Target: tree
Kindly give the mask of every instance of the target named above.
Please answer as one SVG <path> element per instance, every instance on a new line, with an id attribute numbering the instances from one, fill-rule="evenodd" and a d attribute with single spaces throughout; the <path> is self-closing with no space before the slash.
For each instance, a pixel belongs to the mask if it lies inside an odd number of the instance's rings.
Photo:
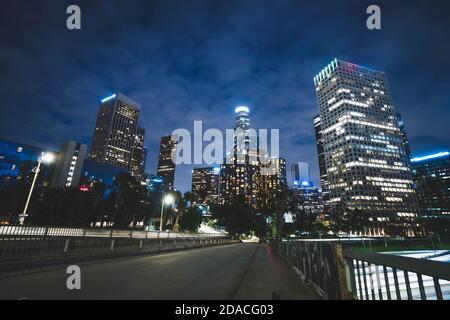
<path id="1" fill-rule="evenodd" d="M 365 228 L 366 227 L 368 223 L 368 218 L 367 220 L 365 214 L 362 210 L 358 209 L 353 209 L 355 210 L 349 210 L 344 216 L 343 223 L 340 230 L 348 233 L 353 232 L 355 233 L 364 232 Z"/>
<path id="2" fill-rule="evenodd" d="M 289 192 L 287 188 L 284 188 L 283 190 L 273 193 L 261 191 L 259 195 L 259 201 L 258 206 L 260 210 L 259 210 L 265 218 L 265 220 L 269 222 L 269 226 L 272 236 L 278 239 L 281 239 L 283 235 L 283 229 L 285 222 L 285 215 L 289 210 Z"/>
<path id="3" fill-rule="evenodd" d="M 172 195 L 174 199 L 174 206 L 166 209 L 167 211 L 165 215 L 168 227 L 172 230 L 172 231 L 177 232 L 180 230 L 179 221 L 180 218 L 184 212 L 187 206 L 187 201 L 179 191 L 170 191 L 165 195 Z"/>
<path id="4" fill-rule="evenodd" d="M 36 225 L 64 226 L 67 227 L 89 227 L 96 215 L 96 208 L 95 203 L 96 197 L 94 192 L 83 192 L 76 188 L 58 188 L 46 190 L 41 199 L 35 199 L 34 205 L 31 208 L 29 222 Z"/>
<path id="5" fill-rule="evenodd" d="M 112 221 L 115 229 L 128 228 L 131 223 L 144 220 L 148 216 L 149 200 L 146 194 L 146 188 L 140 184 L 137 180 L 128 173 L 119 173 L 115 180 L 113 188 L 114 190 L 110 197 L 113 210 L 112 215 Z"/>
<path id="6" fill-rule="evenodd" d="M 20 213 L 22 213 L 25 205 L 26 199 L 30 190 L 32 180 L 33 180 L 35 172 L 33 170 L 35 166 L 35 163 L 31 161 L 26 161 L 19 166 L 19 174 L 16 178 L 11 180 L 6 187 L 2 188 L 0 192 L 0 216 L 10 216 L 10 223 L 18 223 L 18 217 Z M 39 198 L 41 189 L 39 186 L 42 181 L 42 174 L 38 176 L 36 184 L 35 191 L 33 194 L 32 205 L 34 201 Z"/>
<path id="7" fill-rule="evenodd" d="M 199 227 L 200 227 L 202 220 L 202 215 L 200 211 L 197 207 L 189 207 L 191 208 L 186 208 L 179 220 L 179 226 L 182 231 L 193 232 L 197 232 Z"/>
<path id="8" fill-rule="evenodd" d="M 225 228 L 229 234 L 234 236 L 238 236 L 242 234 L 249 233 L 254 225 L 254 212 L 252 208 L 245 201 L 244 196 L 238 196 L 232 204 L 218 205 L 212 207 L 212 217 L 217 220 L 217 224 L 221 227 Z"/>

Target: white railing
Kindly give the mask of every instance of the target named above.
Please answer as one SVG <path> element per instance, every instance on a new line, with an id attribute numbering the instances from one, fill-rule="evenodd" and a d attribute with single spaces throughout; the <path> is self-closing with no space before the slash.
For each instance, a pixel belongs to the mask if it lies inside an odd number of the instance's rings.
<path id="1" fill-rule="evenodd" d="M 181 233 L 166 231 L 153 231 L 131 230 L 98 229 L 92 228 L 87 229 L 79 228 L 54 227 L 38 226 L 26 226 L 6 225 L 4 226 L 0 226 L 0 237 L 9 236 L 40 236 L 63 237 L 90 237 L 113 238 L 155 239 L 168 239 L 191 238 L 216 238 L 225 237 L 226 235 L 222 233 Z"/>

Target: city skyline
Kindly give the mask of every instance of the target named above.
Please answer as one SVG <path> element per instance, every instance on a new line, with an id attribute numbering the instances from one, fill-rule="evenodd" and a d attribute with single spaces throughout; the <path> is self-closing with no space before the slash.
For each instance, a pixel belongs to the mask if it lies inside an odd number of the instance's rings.
<path id="1" fill-rule="evenodd" d="M 167 13 L 169 9 L 160 2 L 137 13 L 134 1 L 126 8 L 117 4 L 93 9 L 87 2 L 81 1 L 85 22 L 79 34 L 72 34 L 62 27 L 57 29 L 59 5 L 50 7 L 44 0 L 35 14 L 48 20 L 39 30 L 17 29 L 18 40 L 11 39 L 0 57 L 10 63 L 3 71 L 0 84 L 2 98 L 0 136 L 15 141 L 55 150 L 67 139 L 90 144 L 100 100 L 113 92 L 121 92 L 142 104 L 142 125 L 146 130 L 148 157 L 146 172 L 155 173 L 160 138 L 177 128 L 190 128 L 194 120 L 204 120 L 206 128 L 232 128 L 234 107 L 243 104 L 249 105 L 254 127 L 280 128 L 280 155 L 290 163 L 301 161 L 310 162 L 313 181 L 319 186 L 319 172 L 312 119 L 318 111 L 312 78 L 334 57 L 386 71 L 396 109 L 402 114 L 413 154 L 428 149 L 439 150 L 449 145 L 449 128 L 444 125 L 449 113 L 445 108 L 448 95 L 445 88 L 449 86 L 444 61 L 449 52 L 449 45 L 438 40 L 447 24 L 438 9 L 418 4 L 408 4 L 410 18 L 424 14 L 415 27 L 410 29 L 410 21 L 394 26 L 395 15 L 403 15 L 400 4 L 380 3 L 387 13 L 382 17 L 388 32 L 371 33 L 365 27 L 365 15 L 357 18 L 352 13 L 360 7 L 363 14 L 365 4 L 351 3 L 356 9 L 345 14 L 350 5 L 336 6 L 330 3 L 313 8 L 291 2 L 281 8 L 274 4 L 262 3 L 258 19 L 250 21 L 250 5 L 234 3 L 199 7 L 180 4 L 180 12 L 158 18 L 158 13 Z M 174 186 L 183 191 L 190 190 L 192 166 L 178 166 Z M 330 22 L 321 24 L 313 21 L 322 14 L 321 10 L 334 11 Z M 106 22 L 108 14 L 117 17 L 119 12 L 124 14 L 120 24 L 112 25 Z M 3 17 L 0 30 L 8 30 L 13 22 L 10 17 Z M 89 33 L 96 34 L 97 43 L 87 52 L 81 49 L 93 40 Z M 44 51 L 34 39 L 41 36 L 50 41 Z M 272 30 L 286 15 L 292 18 L 278 31 Z M 19 4 L 10 3 L 8 12 L 22 11 Z M 30 66 L 26 60 L 28 54 L 35 54 L 34 64 Z M 43 73 L 46 79 L 44 85 L 34 80 Z M 431 48 L 435 59 L 422 59 Z M 405 39 L 405 45 L 399 49 L 397 45 L 397 38 Z M 141 15 L 151 11 L 151 24 Z M 219 21 L 208 24 L 208 15 L 212 15 Z M 341 21 L 339 27 L 329 30 L 332 22 Z M 19 20 L 29 20 L 28 13 L 21 13 Z M 314 32 L 308 31 L 310 22 L 318 28 Z M 427 25 L 427 20 L 441 21 L 432 26 Z M 114 55 L 114 48 L 120 48 L 120 57 Z M 114 32 L 107 32 L 101 24 L 105 24 Z M 211 28 L 204 33 L 202 23 Z M 264 40 L 254 36 L 264 32 Z M 281 11 L 271 15 L 273 8 Z M 332 40 L 337 36 L 345 41 Z M 176 35 L 180 29 L 184 29 L 181 35 Z M 127 77 L 120 76 L 126 71 Z"/>

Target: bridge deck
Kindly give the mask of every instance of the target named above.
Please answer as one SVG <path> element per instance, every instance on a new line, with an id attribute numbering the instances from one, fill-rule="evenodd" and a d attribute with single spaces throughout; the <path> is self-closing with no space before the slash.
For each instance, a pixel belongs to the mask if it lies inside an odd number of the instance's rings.
<path id="1" fill-rule="evenodd" d="M 313 291 L 302 283 L 288 265 L 273 254 L 268 246 L 251 243 L 204 248 L 157 255 L 112 259 L 81 264 L 81 291 L 71 291 L 66 288 L 67 275 L 64 267 L 49 271 L 19 276 L 0 280 L 0 299 L 270 299 L 276 298 L 287 299 L 318 299 Z"/>

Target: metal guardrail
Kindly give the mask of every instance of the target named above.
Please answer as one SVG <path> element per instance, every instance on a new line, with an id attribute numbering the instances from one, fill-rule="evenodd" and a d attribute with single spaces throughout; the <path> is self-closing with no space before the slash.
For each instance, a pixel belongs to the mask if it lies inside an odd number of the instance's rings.
<path id="1" fill-rule="evenodd" d="M 219 233 L 182 233 L 153 231 L 127 230 L 101 229 L 91 228 L 87 229 L 79 228 L 53 227 L 43 226 L 26 226 L 7 225 L 3 226 L 0 226 L 0 237 L 9 236 L 41 236 L 64 237 L 93 237 L 116 238 L 150 239 L 198 238 L 206 238 L 223 237 L 226 235 Z"/>
<path id="2" fill-rule="evenodd" d="M 357 252 L 349 250 L 343 250 L 340 242 L 307 240 L 309 241 L 274 241 L 270 243 L 274 250 L 295 268 L 305 282 L 312 285 L 321 296 L 328 299 L 392 300 L 423 300 L 430 299 L 445 300 L 450 299 L 450 263 L 426 260 L 387 254 Z"/>
<path id="3" fill-rule="evenodd" d="M 443 262 L 427 260 L 388 254 L 357 252 L 349 250 L 344 250 L 343 256 L 347 263 L 347 267 L 349 274 L 349 288 L 356 297 L 361 300 L 420 300 L 435 299 L 439 300 L 450 299 L 450 264 Z"/>

